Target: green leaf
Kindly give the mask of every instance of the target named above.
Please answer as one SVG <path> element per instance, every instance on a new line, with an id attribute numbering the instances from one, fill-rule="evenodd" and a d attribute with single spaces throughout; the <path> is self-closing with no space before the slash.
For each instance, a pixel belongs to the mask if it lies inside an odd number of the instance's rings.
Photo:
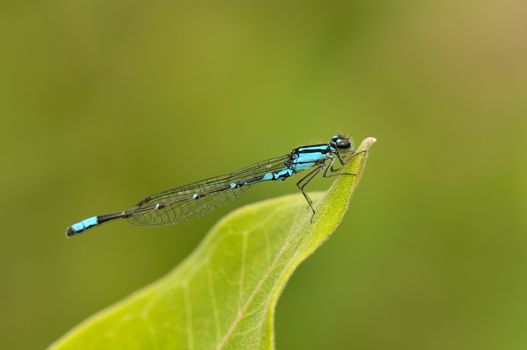
<path id="1" fill-rule="evenodd" d="M 311 213 L 303 197 L 299 193 L 261 202 L 238 209 L 224 218 L 214 227 L 195 251 L 173 271 L 162 279 L 88 319 L 52 345 L 52 349 L 274 349 L 274 310 L 279 297 L 292 273 L 337 227 L 346 211 L 352 193 L 364 169 L 367 152 L 358 154 L 343 170 L 358 176 L 338 176 L 327 193 L 312 193 L 317 212 L 315 221 L 311 223 Z M 365 151 L 375 142 L 375 138 L 366 138 L 356 151 Z"/>

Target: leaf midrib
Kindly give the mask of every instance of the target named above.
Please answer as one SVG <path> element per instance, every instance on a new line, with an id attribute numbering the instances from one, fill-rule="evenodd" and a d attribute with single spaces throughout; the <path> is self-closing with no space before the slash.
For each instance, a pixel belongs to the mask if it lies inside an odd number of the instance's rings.
<path id="1" fill-rule="evenodd" d="M 232 323 L 222 340 L 217 346 L 217 350 L 221 350 L 224 349 L 231 336 L 245 316 L 245 313 L 265 282 L 267 281 L 273 270 L 277 267 L 277 263 L 298 235 L 299 231 L 304 228 L 307 221 L 308 221 L 308 217 L 306 217 L 293 233 L 288 236 L 292 237 L 286 241 L 265 273 L 252 292 L 243 306 L 238 312 L 237 316 Z M 327 211 L 327 207 L 324 207 L 321 217 Z M 325 197 L 325 196 L 317 202 L 317 208 L 320 203 Z M 271 292 L 267 300 L 274 294 Z M 297 252 L 294 253 L 293 257 L 297 257 Z M 310 234 L 313 231 L 311 227 Z M 291 262 L 296 261 L 293 258 Z M 286 265 L 292 265 L 290 263 Z"/>

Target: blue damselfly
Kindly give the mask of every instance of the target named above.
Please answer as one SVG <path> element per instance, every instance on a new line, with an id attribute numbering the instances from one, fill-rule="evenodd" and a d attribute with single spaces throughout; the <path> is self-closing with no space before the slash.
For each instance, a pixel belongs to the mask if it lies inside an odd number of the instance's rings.
<path id="1" fill-rule="evenodd" d="M 305 170 L 309 170 L 306 175 L 297 182 L 297 186 L 305 198 L 312 211 L 311 221 L 316 216 L 312 201 L 304 190 L 307 185 L 320 173 L 325 177 L 356 174 L 346 173 L 334 168 L 336 160 L 343 166 L 357 154 L 349 138 L 341 135 L 336 135 L 327 143 L 317 144 L 297 147 L 285 155 L 262 161 L 233 173 L 215 177 L 179 187 L 146 197 L 140 201 L 131 209 L 109 214 L 90 217 L 69 227 L 66 232 L 67 236 L 72 236 L 83 232 L 102 223 L 125 217 L 131 224 L 143 226 L 156 226 L 174 224 L 204 215 L 210 211 L 233 200 L 256 184 L 271 181 L 283 181 Z"/>

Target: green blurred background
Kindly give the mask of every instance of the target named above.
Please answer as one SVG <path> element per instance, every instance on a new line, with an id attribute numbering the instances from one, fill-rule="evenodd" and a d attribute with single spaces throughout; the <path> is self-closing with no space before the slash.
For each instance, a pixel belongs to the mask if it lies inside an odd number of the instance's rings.
<path id="1" fill-rule="evenodd" d="M 336 132 L 351 133 L 357 143 L 366 136 L 377 137 L 363 181 L 356 192 L 346 218 L 333 237 L 295 273 L 277 306 L 277 349 L 525 349 L 527 345 L 527 188 L 525 155 L 527 150 L 527 6 L 523 0 L 491 1 L 246 1 L 218 2 L 49 0 L 0 2 L 0 75 L 1 161 L 0 349 L 41 349 L 88 316 L 165 274 L 189 254 L 216 220 L 240 205 L 296 191 L 294 181 L 262 186 L 231 205 L 201 219 L 177 226 L 153 229 L 134 227 L 121 222 L 104 226 L 77 239 L 67 240 L 63 233 L 66 226 L 87 216 L 124 209 L 145 195 L 177 185 L 227 172 L 307 143 L 325 141 Z M 329 182 L 318 181 L 313 189 L 326 189 Z"/>

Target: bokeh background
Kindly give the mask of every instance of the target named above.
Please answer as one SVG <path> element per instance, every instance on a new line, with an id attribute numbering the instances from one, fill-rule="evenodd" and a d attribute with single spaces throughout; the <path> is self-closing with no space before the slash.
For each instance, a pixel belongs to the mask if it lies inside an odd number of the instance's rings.
<path id="1" fill-rule="evenodd" d="M 396 0 L 360 1 L 107 1 L 23 1 L 0 2 L 0 160 L 0 209 L 2 226 L 0 230 L 0 349 L 41 349 L 88 316 L 165 274 L 188 255 L 218 219 L 240 205 L 296 191 L 294 181 L 262 186 L 231 205 L 201 219 L 177 226 L 153 229 L 134 227 L 122 222 L 107 225 L 77 239 L 66 240 L 64 227 L 87 216 L 124 209 L 147 194 L 232 170 L 307 143 L 325 141 L 336 132 L 351 133 L 357 143 L 366 136 L 377 136 L 363 180 L 356 192 L 344 222 L 328 242 L 295 273 L 277 306 L 277 349 L 525 349 L 527 345 L 527 138 L 527 2 L 518 0 L 440 1 Z M 328 182 L 318 181 L 313 189 L 327 189 Z"/>

